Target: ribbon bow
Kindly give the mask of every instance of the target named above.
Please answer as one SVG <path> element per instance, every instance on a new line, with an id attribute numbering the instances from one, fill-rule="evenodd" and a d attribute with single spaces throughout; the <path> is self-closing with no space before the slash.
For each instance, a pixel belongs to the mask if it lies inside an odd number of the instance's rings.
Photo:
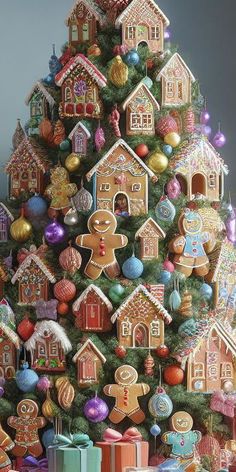
<path id="1" fill-rule="evenodd" d="M 58 300 L 54 299 L 48 300 L 50 301 L 38 300 L 36 303 L 36 311 L 37 319 L 45 319 L 43 318 L 57 321 L 57 310 Z"/>
<path id="2" fill-rule="evenodd" d="M 59 443 L 59 447 L 74 447 L 78 449 L 87 449 L 93 446 L 93 442 L 92 442 L 87 434 L 69 434 L 68 436 L 64 436 L 64 435 L 59 434 L 55 436 L 56 441 Z"/>
<path id="3" fill-rule="evenodd" d="M 32 468 L 32 470 L 46 471 L 48 470 L 48 461 L 46 458 L 39 460 L 31 456 L 27 456 L 23 461 L 23 466 Z"/>
<path id="4" fill-rule="evenodd" d="M 119 442 L 124 441 L 122 442 L 127 442 L 134 443 L 142 441 L 142 436 L 138 429 L 134 427 L 131 427 L 127 429 L 123 435 L 120 433 L 116 431 L 111 428 L 107 428 L 104 433 L 103 436 L 103 440 L 109 443 Z"/>

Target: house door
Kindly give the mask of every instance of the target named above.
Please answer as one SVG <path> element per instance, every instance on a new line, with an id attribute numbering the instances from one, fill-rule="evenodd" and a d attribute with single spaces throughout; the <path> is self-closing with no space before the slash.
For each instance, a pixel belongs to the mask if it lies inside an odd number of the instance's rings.
<path id="1" fill-rule="evenodd" d="M 140 323 L 141 324 L 136 325 L 133 332 L 133 347 L 149 347 L 149 341 L 148 330 L 146 326 Z"/>
<path id="2" fill-rule="evenodd" d="M 138 43 L 142 42 L 143 41 L 148 42 L 149 38 L 149 30 L 148 26 L 141 24 L 137 26 L 137 30 L 136 36 Z"/>
<path id="3" fill-rule="evenodd" d="M 157 239 L 155 238 L 144 238 L 144 257 L 147 258 L 152 258 L 157 257 Z"/>
<path id="4" fill-rule="evenodd" d="M 28 190 L 29 188 L 29 176 L 28 171 L 22 171 L 20 177 L 19 189 L 22 190 Z"/>
<path id="5" fill-rule="evenodd" d="M 82 154 L 83 150 L 83 137 L 82 133 L 76 133 L 75 138 L 75 153 Z"/>
<path id="6" fill-rule="evenodd" d="M 115 196 L 114 205 L 114 210 L 115 214 L 120 215 L 128 214 L 129 212 L 129 206 L 128 199 L 127 195 L 121 192 Z"/>
<path id="7" fill-rule="evenodd" d="M 206 179 L 204 175 L 200 173 L 196 173 L 192 178 L 192 195 L 195 194 L 199 193 L 205 196 L 207 196 L 206 181 Z"/>
<path id="8" fill-rule="evenodd" d="M 100 305 L 96 304 L 88 304 L 85 306 L 86 310 L 86 328 L 90 329 L 91 328 L 101 328 L 101 320 Z"/>
<path id="9" fill-rule="evenodd" d="M 206 354 L 206 384 L 207 390 L 208 392 L 215 391 L 221 388 L 220 379 L 220 363 L 219 352 L 209 352 L 209 350 Z"/>
<path id="10" fill-rule="evenodd" d="M 79 361 L 80 363 L 80 379 L 83 380 L 92 380 L 96 381 L 96 363 L 95 359 L 91 356 L 90 355 L 86 355 Z"/>

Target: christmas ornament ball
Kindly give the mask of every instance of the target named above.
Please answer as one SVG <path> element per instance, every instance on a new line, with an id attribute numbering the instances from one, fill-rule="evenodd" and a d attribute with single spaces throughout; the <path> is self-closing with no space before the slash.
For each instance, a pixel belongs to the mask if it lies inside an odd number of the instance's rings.
<path id="1" fill-rule="evenodd" d="M 170 349 L 168 348 L 169 347 L 163 344 L 156 348 L 156 352 L 155 350 L 157 356 L 161 358 L 166 358 L 168 357 L 170 353 Z"/>
<path id="2" fill-rule="evenodd" d="M 172 273 L 174 272 L 175 268 L 174 264 L 168 259 L 166 259 L 163 264 L 163 268 L 164 270 L 169 272 Z"/>
<path id="3" fill-rule="evenodd" d="M 159 281 L 164 284 L 164 285 L 169 283 L 171 278 L 171 272 L 170 272 L 166 270 L 162 270 L 160 274 Z"/>
<path id="4" fill-rule="evenodd" d="M 159 174 L 163 173 L 167 168 L 168 166 L 168 160 L 166 156 L 166 155 L 159 151 L 154 151 L 156 152 L 152 153 L 148 159 L 147 165 L 154 173 Z"/>
<path id="5" fill-rule="evenodd" d="M 22 391 L 26 393 L 33 392 L 35 392 L 34 391 L 39 380 L 39 378 L 37 374 L 34 370 L 28 368 L 28 364 L 29 363 L 25 362 L 22 367 L 22 370 L 17 371 L 15 376 L 16 380 L 17 387 Z"/>
<path id="6" fill-rule="evenodd" d="M 109 413 L 109 410 L 107 405 L 104 400 L 103 400 L 97 396 L 95 396 L 95 397 L 87 401 L 84 406 L 84 414 L 87 419 L 91 422 L 94 423 L 98 423 L 104 421 L 107 417 Z"/>
<path id="7" fill-rule="evenodd" d="M 28 316 L 25 316 L 21 322 L 19 324 L 17 328 L 17 332 L 23 341 L 27 341 L 32 335 L 34 332 L 34 323 L 30 320 Z"/>
<path id="8" fill-rule="evenodd" d="M 54 443 L 55 437 L 55 432 L 53 428 L 50 428 L 43 433 L 42 438 L 42 442 L 44 446 L 46 449 L 51 445 Z"/>
<path id="9" fill-rule="evenodd" d="M 167 157 L 170 157 L 173 151 L 173 149 L 171 145 L 165 144 L 162 149 L 164 153 Z"/>
<path id="10" fill-rule="evenodd" d="M 40 217 L 45 215 L 47 211 L 47 204 L 45 200 L 41 196 L 37 195 L 36 195 L 32 197 L 26 202 L 25 209 L 26 216 L 30 218 L 35 218 Z"/>
<path id="11" fill-rule="evenodd" d="M 45 238 L 48 243 L 53 245 L 55 244 L 59 244 L 64 242 L 66 235 L 66 231 L 65 227 L 55 220 L 54 221 L 50 223 L 45 227 L 44 234 Z"/>
<path id="12" fill-rule="evenodd" d="M 112 301 L 116 303 L 119 303 L 122 299 L 124 295 L 125 291 L 124 287 L 120 284 L 117 283 L 112 286 L 111 287 L 109 291 L 109 296 Z"/>
<path id="13" fill-rule="evenodd" d="M 51 383 L 47 376 L 43 376 L 41 377 L 40 377 L 38 382 L 37 385 L 37 389 L 42 392 L 45 392 L 50 388 L 51 384 Z"/>
<path id="14" fill-rule="evenodd" d="M 211 286 L 206 283 L 203 283 L 200 288 L 200 295 L 203 299 L 208 300 L 210 300 L 211 299 L 213 294 L 213 290 Z"/>
<path id="15" fill-rule="evenodd" d="M 149 150 L 146 144 L 142 143 L 140 143 L 140 144 L 136 146 L 135 151 L 135 153 L 139 156 L 137 157 L 144 158 L 148 155 L 149 151 Z"/>
<path id="16" fill-rule="evenodd" d="M 140 60 L 140 58 L 138 52 L 137 53 L 136 49 L 131 49 L 124 57 L 124 62 L 129 66 L 134 66 L 138 64 Z"/>
<path id="17" fill-rule="evenodd" d="M 118 358 L 122 359 L 126 357 L 127 352 L 125 348 L 123 346 L 119 345 L 115 348 L 115 353 Z"/>
<path id="18" fill-rule="evenodd" d="M 171 146 L 173 147 L 171 148 L 175 148 L 180 145 L 181 139 L 178 133 L 174 132 L 169 132 L 164 138 L 165 143 Z"/>
<path id="19" fill-rule="evenodd" d="M 139 278 L 142 274 L 144 269 L 143 264 L 140 259 L 137 258 L 133 255 L 123 263 L 122 268 L 123 275 L 127 278 L 131 280 L 133 280 Z"/>
<path id="20" fill-rule="evenodd" d="M 159 386 L 154 394 L 150 399 L 148 404 L 148 408 L 150 413 L 154 418 L 158 418 L 160 420 L 164 420 L 168 418 L 171 414 L 173 410 L 173 404 L 171 399 L 166 393 L 165 389 L 161 386 Z"/>
<path id="21" fill-rule="evenodd" d="M 229 380 L 225 381 L 223 385 L 223 389 L 225 393 L 229 393 L 233 392 L 234 388 L 233 382 Z"/>
<path id="22" fill-rule="evenodd" d="M 150 432 L 153 435 L 151 436 L 157 437 L 161 432 L 161 431 L 160 427 L 156 424 L 152 426 L 151 425 Z"/>
<path id="23" fill-rule="evenodd" d="M 54 292 L 54 296 L 61 302 L 66 302 L 66 303 L 70 301 L 75 297 L 76 293 L 76 287 L 74 283 L 67 279 L 62 279 L 54 285 L 53 290 Z"/>
<path id="24" fill-rule="evenodd" d="M 13 239 L 18 242 L 25 242 L 31 237 L 32 231 L 32 227 L 31 223 L 22 215 L 19 218 L 12 223 L 10 227 L 10 234 Z"/>
<path id="25" fill-rule="evenodd" d="M 100 56 L 102 52 L 101 51 L 100 47 L 96 44 L 94 44 L 89 47 L 87 52 L 88 56 L 91 55 L 96 56 L 96 57 Z"/>
<path id="26" fill-rule="evenodd" d="M 222 148 L 226 143 L 226 138 L 224 134 L 220 131 L 218 131 L 214 137 L 212 143 L 213 141 L 213 145 L 217 148 Z"/>
<path id="27" fill-rule="evenodd" d="M 2 396 L 3 396 L 5 392 L 3 387 L 1 385 L 0 387 L 0 398 L 2 398 Z"/>
<path id="28" fill-rule="evenodd" d="M 60 316 L 66 316 L 68 314 L 69 310 L 69 305 L 67 303 L 63 302 L 59 302 L 57 306 L 57 311 Z"/>
<path id="29" fill-rule="evenodd" d="M 67 140 L 62 141 L 59 146 L 61 151 L 66 151 L 70 149 L 70 141 L 66 139 Z"/>
<path id="30" fill-rule="evenodd" d="M 173 386 L 178 385 L 182 383 L 184 378 L 184 372 L 182 368 L 177 365 L 171 365 L 167 367 L 166 367 L 163 372 L 164 382 L 171 386 Z"/>
<path id="31" fill-rule="evenodd" d="M 72 153 L 68 155 L 65 161 L 65 166 L 68 171 L 72 173 L 72 172 L 76 172 L 79 169 L 81 161 L 80 158 L 80 156 L 75 153 Z"/>

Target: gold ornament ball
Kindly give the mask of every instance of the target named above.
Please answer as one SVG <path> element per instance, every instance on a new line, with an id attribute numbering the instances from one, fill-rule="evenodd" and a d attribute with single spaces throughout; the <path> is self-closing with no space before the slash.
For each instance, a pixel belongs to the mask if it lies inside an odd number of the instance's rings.
<path id="1" fill-rule="evenodd" d="M 65 165 L 66 169 L 70 172 L 74 172 L 78 170 L 80 166 L 80 158 L 77 154 L 73 153 L 72 153 L 66 158 L 65 163 Z"/>
<path id="2" fill-rule="evenodd" d="M 11 226 L 10 228 L 10 232 L 11 236 L 15 241 L 19 242 L 23 242 L 27 241 L 30 237 L 32 233 L 32 226 L 30 222 L 25 218 L 22 215 L 21 217 L 14 221 Z"/>
<path id="3" fill-rule="evenodd" d="M 180 144 L 181 140 L 181 139 L 178 133 L 174 132 L 169 132 L 164 138 L 165 143 L 173 147 L 174 148 L 178 146 Z"/>
<path id="4" fill-rule="evenodd" d="M 158 174 L 160 174 L 166 170 L 168 166 L 168 159 L 163 153 L 156 151 L 149 157 L 149 158 L 147 163 L 149 168 L 155 173 Z"/>

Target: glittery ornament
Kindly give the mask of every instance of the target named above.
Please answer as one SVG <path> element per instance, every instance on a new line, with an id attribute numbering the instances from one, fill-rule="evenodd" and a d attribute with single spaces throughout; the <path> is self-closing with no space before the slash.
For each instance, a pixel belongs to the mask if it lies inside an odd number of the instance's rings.
<path id="1" fill-rule="evenodd" d="M 184 372 L 182 368 L 177 365 L 171 365 L 167 367 L 166 367 L 163 372 L 164 380 L 168 385 L 173 386 L 178 385 L 182 383 L 184 378 Z"/>
<path id="2" fill-rule="evenodd" d="M 209 300 L 211 299 L 213 294 L 213 290 L 211 286 L 209 284 L 205 283 L 203 283 L 200 288 L 200 294 L 201 298 L 206 299 L 204 300 Z"/>
<path id="3" fill-rule="evenodd" d="M 64 242 L 66 235 L 66 231 L 65 227 L 60 224 L 57 220 L 54 220 L 54 221 L 50 223 L 45 227 L 44 234 L 46 241 L 50 244 L 59 244 L 63 242 Z"/>
<path id="4" fill-rule="evenodd" d="M 96 44 L 94 44 L 89 47 L 87 52 L 88 56 L 93 55 L 91 56 L 95 56 L 97 57 L 101 55 L 101 51 L 100 47 Z"/>
<path id="5" fill-rule="evenodd" d="M 142 143 L 140 143 L 140 144 L 136 146 L 135 151 L 135 152 L 140 158 L 144 158 L 148 156 L 149 150 L 146 144 Z"/>
<path id="6" fill-rule="evenodd" d="M 120 112 L 119 112 L 117 104 L 116 103 L 113 107 L 111 112 L 108 118 L 109 123 L 113 129 L 113 131 L 116 137 L 120 138 L 121 137 L 121 133 L 119 125 L 120 121 Z"/>
<path id="7" fill-rule="evenodd" d="M 95 397 L 87 401 L 84 406 L 84 414 L 85 416 L 90 422 L 95 423 L 99 423 L 105 420 L 109 414 L 109 410 L 107 405 L 105 401 L 100 398 L 96 395 L 95 396 Z"/>
<path id="8" fill-rule="evenodd" d="M 161 431 L 160 427 L 156 424 L 152 426 L 151 425 L 150 431 L 151 435 L 154 435 L 152 436 L 157 437 L 161 432 Z"/>
<path id="9" fill-rule="evenodd" d="M 170 353 L 170 349 L 167 347 L 169 346 L 167 346 L 163 344 L 164 345 L 160 345 L 156 350 L 156 352 L 155 350 L 157 356 L 161 358 L 166 358 L 168 357 Z"/>
<path id="10" fill-rule="evenodd" d="M 125 348 L 125 347 L 119 345 L 119 347 L 118 345 L 115 349 L 115 353 L 118 358 L 122 359 L 126 357 L 127 353 L 126 349 Z"/>
<path id="11" fill-rule="evenodd" d="M 81 159 L 79 155 L 75 153 L 72 153 L 68 155 L 65 161 L 65 166 L 68 171 L 72 173 L 77 171 L 79 168 L 81 164 Z"/>
<path id="12" fill-rule="evenodd" d="M 164 139 L 165 143 L 175 148 L 180 145 L 181 139 L 181 138 L 178 133 L 174 132 L 172 132 L 165 135 Z"/>
<path id="13" fill-rule="evenodd" d="M 156 389 L 156 393 L 150 398 L 148 405 L 148 408 L 150 413 L 154 418 L 158 418 L 158 421 L 164 420 L 168 418 L 171 414 L 173 410 L 173 404 L 170 398 L 166 393 L 165 389 L 161 386 L 160 386 Z"/>
<path id="14" fill-rule="evenodd" d="M 164 285 L 169 283 L 171 279 L 171 274 L 170 272 L 166 270 L 162 270 L 160 273 L 159 281 L 164 284 Z"/>
<path id="15" fill-rule="evenodd" d="M 142 261 L 133 255 L 123 263 L 122 268 L 123 275 L 127 278 L 133 280 L 138 278 L 142 275 L 144 268 Z"/>
<path id="16" fill-rule="evenodd" d="M 167 260 L 166 258 L 163 264 L 163 269 L 171 273 L 174 272 L 175 268 L 174 264 L 167 258 Z"/>
<path id="17" fill-rule="evenodd" d="M 60 377 L 56 380 L 55 385 L 57 390 L 58 398 L 58 402 L 61 407 L 62 408 L 66 411 L 67 411 L 71 408 L 75 395 L 75 390 L 73 386 L 70 382 L 68 377 L 64 376 Z"/>
<path id="18" fill-rule="evenodd" d="M 167 193 L 168 197 L 172 199 L 176 199 L 180 196 L 181 192 L 181 186 L 179 182 L 175 176 L 167 183 Z"/>
<path id="19" fill-rule="evenodd" d="M 128 68 L 126 64 L 122 60 L 121 56 L 116 56 L 113 60 L 110 67 L 108 74 L 108 75 L 110 82 L 118 88 L 124 86 L 128 80 Z"/>
<path id="20" fill-rule="evenodd" d="M 77 210 L 73 207 L 67 211 L 67 212 L 64 217 L 64 223 L 69 226 L 73 226 L 78 224 L 79 220 Z"/>
<path id="21" fill-rule="evenodd" d="M 140 62 L 140 58 L 138 53 L 136 49 L 132 49 L 124 56 L 124 60 L 128 66 L 135 66 Z"/>
<path id="22" fill-rule="evenodd" d="M 105 144 L 105 134 L 103 129 L 99 124 L 96 130 L 95 135 L 95 145 L 97 152 L 101 152 Z"/>
<path id="23" fill-rule="evenodd" d="M 222 148 L 226 143 L 226 138 L 224 134 L 222 133 L 221 129 L 221 125 L 219 122 L 218 129 L 218 130 L 215 136 L 214 137 L 212 142 L 214 146 L 218 148 Z"/>
<path id="24" fill-rule="evenodd" d="M 20 370 L 16 372 L 16 383 L 19 389 L 24 392 L 33 392 L 35 389 L 38 382 L 39 378 L 37 374 L 34 370 L 29 369 L 29 365 L 26 361 L 22 366 L 21 370 Z"/>
<path id="25" fill-rule="evenodd" d="M 181 304 L 178 310 L 178 313 L 183 316 L 186 317 L 190 317 L 193 315 L 192 302 L 192 294 L 188 291 L 186 290 L 183 295 L 182 298 Z"/>
<path id="26" fill-rule="evenodd" d="M 39 195 L 35 195 L 28 200 L 25 205 L 25 214 L 27 217 L 32 219 L 35 218 L 41 217 L 45 215 L 47 211 L 47 204 L 44 198 L 43 198 Z"/>
<path id="27" fill-rule="evenodd" d="M 164 221 L 168 222 L 172 222 L 174 219 L 176 214 L 176 210 L 174 206 L 170 201 L 167 196 L 162 196 L 159 201 L 157 205 L 156 204 L 155 212 L 158 219 Z"/>
<path id="28" fill-rule="evenodd" d="M 154 151 L 149 157 L 147 163 L 148 166 L 154 173 L 159 174 L 163 173 L 167 168 L 168 166 L 168 159 L 167 159 L 166 155 L 159 151 Z"/>
<path id="29" fill-rule="evenodd" d="M 73 200 L 75 207 L 77 211 L 82 211 L 86 212 L 90 210 L 92 206 L 93 202 L 93 198 L 92 196 L 82 185 L 81 188 L 76 194 L 73 198 Z"/>
<path id="30" fill-rule="evenodd" d="M 82 262 L 82 259 L 80 253 L 75 248 L 71 246 L 71 242 L 70 244 L 67 248 L 62 251 L 59 257 L 59 262 L 61 267 L 70 274 L 73 276 L 80 267 Z"/>
<path id="31" fill-rule="evenodd" d="M 18 323 L 17 332 L 23 341 L 27 341 L 32 335 L 34 332 L 34 324 L 29 318 L 27 314 L 19 324 Z"/>
<path id="32" fill-rule="evenodd" d="M 24 242 L 28 240 L 31 237 L 33 229 L 31 224 L 24 216 L 24 210 L 22 207 L 21 212 L 21 216 L 12 223 L 10 227 L 10 234 L 13 239 L 18 242 Z"/>
<path id="33" fill-rule="evenodd" d="M 43 376 L 41 377 L 40 377 L 38 381 L 37 386 L 38 391 L 42 392 L 46 392 L 51 386 L 51 383 L 48 377 L 47 376 Z"/>
<path id="34" fill-rule="evenodd" d="M 53 289 L 54 295 L 59 301 L 64 302 L 68 302 L 72 300 L 75 297 L 76 293 L 76 287 L 74 283 L 67 279 L 62 279 L 54 285 Z"/>
<path id="35" fill-rule="evenodd" d="M 178 127 L 176 122 L 174 118 L 169 115 L 161 117 L 157 122 L 156 127 L 156 133 L 163 138 L 170 133 L 174 132 L 177 133 L 178 131 Z"/>

